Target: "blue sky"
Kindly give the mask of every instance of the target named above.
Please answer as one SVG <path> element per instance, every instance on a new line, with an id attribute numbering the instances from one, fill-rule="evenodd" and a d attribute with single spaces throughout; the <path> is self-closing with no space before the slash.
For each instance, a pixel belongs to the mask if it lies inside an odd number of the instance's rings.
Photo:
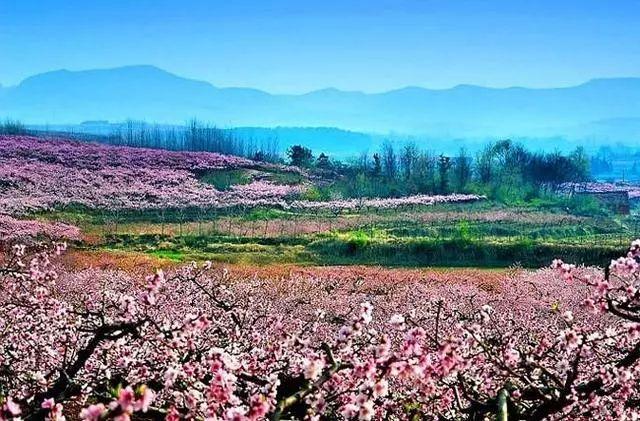
<path id="1" fill-rule="evenodd" d="M 374 92 L 412 85 L 434 88 L 447 88 L 461 83 L 500 87 L 513 86 L 546 87 L 575 85 L 593 78 L 640 75 L 640 0 L 475 0 L 374 0 L 360 1 L 338 0 L 222 1 L 186 0 L 176 1 L 154 0 L 1 0 L 0 5 L 0 84 L 14 85 L 29 75 L 61 68 L 76 70 L 136 64 L 151 64 L 184 76 L 208 81 L 217 86 L 249 86 L 277 93 L 298 93 L 327 87 Z"/>

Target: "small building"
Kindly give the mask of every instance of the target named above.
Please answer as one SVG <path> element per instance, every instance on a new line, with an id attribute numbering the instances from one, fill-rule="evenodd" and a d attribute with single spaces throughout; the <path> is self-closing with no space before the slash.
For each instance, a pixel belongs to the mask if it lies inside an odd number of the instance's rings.
<path id="1" fill-rule="evenodd" d="M 610 210 L 618 214 L 625 215 L 630 214 L 630 208 L 629 191 L 610 191 L 606 192 L 598 191 L 577 191 L 573 193 L 577 196 L 590 197 L 595 199 Z"/>

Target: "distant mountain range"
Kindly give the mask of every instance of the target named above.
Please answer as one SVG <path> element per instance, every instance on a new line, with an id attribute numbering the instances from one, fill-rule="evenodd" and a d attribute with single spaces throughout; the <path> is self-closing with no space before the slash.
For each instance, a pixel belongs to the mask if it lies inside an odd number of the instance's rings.
<path id="1" fill-rule="evenodd" d="M 299 95 L 277 95 L 254 89 L 242 88 L 218 88 L 206 82 L 183 78 L 152 66 L 130 66 L 113 69 L 76 71 L 59 70 L 32 76 L 13 87 L 0 87 L 0 118 L 15 118 L 31 124 L 73 124 L 88 120 L 122 121 L 129 118 L 176 125 L 194 117 L 223 127 L 271 127 L 282 126 L 305 127 L 330 127 L 369 133 L 398 133 L 436 138 L 537 137 L 561 137 L 615 141 L 640 141 L 640 78 L 596 79 L 575 87 L 544 89 L 514 88 L 501 89 L 462 85 L 449 89 L 436 90 L 414 87 L 374 94 L 326 89 Z"/>

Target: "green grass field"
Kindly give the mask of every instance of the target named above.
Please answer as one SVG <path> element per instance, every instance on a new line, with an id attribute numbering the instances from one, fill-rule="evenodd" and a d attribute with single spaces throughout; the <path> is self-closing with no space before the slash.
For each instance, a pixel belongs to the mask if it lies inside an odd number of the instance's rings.
<path id="1" fill-rule="evenodd" d="M 362 264 L 401 267 L 433 266 L 450 267 L 507 267 L 515 264 L 525 267 L 545 267 L 552 259 L 562 256 L 565 260 L 577 263 L 602 265 L 623 252 L 629 242 L 638 235 L 638 219 L 634 216 L 616 216 L 610 215 L 580 216 L 563 210 L 507 206 L 487 202 L 475 204 L 434 206 L 410 209 L 338 214 L 324 213 L 294 213 L 277 209 L 229 210 L 224 212 L 180 211 L 107 213 L 75 209 L 40 215 L 42 218 L 66 221 L 78 225 L 90 240 L 81 246 L 90 249 L 140 252 L 156 257 L 178 262 L 194 260 L 206 260 L 257 265 L 278 264 L 324 265 Z"/>

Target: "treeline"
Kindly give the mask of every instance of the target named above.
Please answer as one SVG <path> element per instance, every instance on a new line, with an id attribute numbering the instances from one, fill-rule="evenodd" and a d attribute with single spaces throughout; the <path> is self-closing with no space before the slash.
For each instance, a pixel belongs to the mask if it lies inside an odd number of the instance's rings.
<path id="1" fill-rule="evenodd" d="M 232 130 L 222 129 L 212 125 L 202 123 L 197 120 L 193 119 L 184 126 L 173 126 L 153 125 L 143 122 L 129 120 L 122 124 L 115 127 L 107 139 L 108 143 L 127 146 L 155 148 L 185 151 L 205 151 L 246 157 L 260 161 L 267 161 L 274 162 L 280 159 L 278 143 L 277 138 L 261 139 L 247 138 L 236 135 Z"/>
<path id="2" fill-rule="evenodd" d="M 601 146 L 596 153 L 591 156 L 591 171 L 593 175 L 599 178 L 604 178 L 612 181 L 619 177 L 624 181 L 629 179 L 637 181 L 640 175 L 640 149 L 618 143 L 614 145 Z"/>
<path id="3" fill-rule="evenodd" d="M 581 147 L 570 154 L 531 152 L 522 145 L 508 140 L 502 140 L 488 145 L 472 157 L 463 147 L 455 157 L 438 154 L 420 149 L 415 143 L 396 145 L 390 142 L 384 143 L 378 152 L 371 154 L 362 154 L 358 159 L 348 163 L 332 162 L 323 153 L 315 160 L 308 156 L 302 161 L 325 172 L 329 169 L 335 176 L 335 182 L 328 188 L 317 194 L 340 195 L 346 197 L 384 197 L 416 194 L 481 193 L 500 200 L 527 200 L 538 197 L 560 183 L 585 181 L 590 179 L 589 158 Z M 300 150 L 289 150 L 290 159 L 299 161 Z"/>
<path id="4" fill-rule="evenodd" d="M 418 147 L 416 143 L 394 143 L 387 141 L 374 154 L 364 153 L 356 159 L 346 162 L 335 161 L 322 152 L 316 157 L 311 149 L 298 145 L 287 149 L 287 161 L 293 165 L 314 170 L 328 183 L 322 183 L 323 187 L 311 190 L 309 194 L 318 198 L 339 197 L 397 197 L 414 194 L 480 193 L 499 200 L 528 200 L 542 195 L 560 183 L 586 181 L 590 179 L 590 165 L 604 164 L 606 157 L 602 153 L 590 160 L 581 147 L 570 154 L 531 152 L 521 144 L 506 139 L 488 145 L 472 156 L 463 148 L 454 156 L 433 153 Z M 277 138 L 256 139 L 237 136 L 233 131 L 202 123 L 194 119 L 183 126 L 154 125 L 132 120 L 113 126 L 110 133 L 85 139 L 118 145 L 192 151 L 207 151 L 247 157 L 259 161 L 286 162 L 280 153 Z M 18 121 L 6 120 L 0 127 L 0 134 L 57 134 L 31 131 Z"/>
<path id="5" fill-rule="evenodd" d="M 37 130 L 28 128 L 18 120 L 7 119 L 0 124 L 0 134 L 13 135 L 58 136 L 64 136 L 76 139 L 124 146 L 154 148 L 181 151 L 198 151 L 213 152 L 250 158 L 258 161 L 277 162 L 283 161 L 277 137 L 256 139 L 251 137 L 239 136 L 231 129 L 222 129 L 212 125 L 202 123 L 195 119 L 190 120 L 185 126 L 149 124 L 143 121 L 128 120 L 121 124 L 102 123 L 109 128 L 101 133 L 78 131 Z"/>
<path id="6" fill-rule="evenodd" d="M 17 120 L 7 119 L 0 123 L 0 134 L 5 135 L 26 135 L 30 133 L 24 124 Z"/>

